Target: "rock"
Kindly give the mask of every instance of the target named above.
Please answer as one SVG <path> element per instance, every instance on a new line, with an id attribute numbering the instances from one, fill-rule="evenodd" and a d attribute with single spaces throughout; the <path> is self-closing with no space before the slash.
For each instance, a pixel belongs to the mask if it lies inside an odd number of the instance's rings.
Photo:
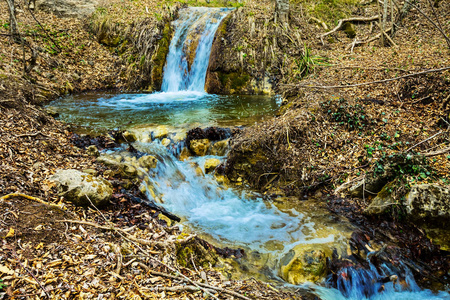
<path id="1" fill-rule="evenodd" d="M 219 164 L 220 166 L 220 160 L 215 158 L 211 158 L 206 160 L 204 166 L 205 173 L 208 174 L 214 171 Z"/>
<path id="2" fill-rule="evenodd" d="M 382 189 L 377 195 L 371 202 L 369 206 L 364 210 L 364 214 L 369 215 L 375 215 L 382 214 L 392 207 L 392 205 L 397 204 L 399 203 L 392 197 L 391 192 L 394 183 L 392 182 L 382 188 Z"/>
<path id="3" fill-rule="evenodd" d="M 218 184 L 222 185 L 226 188 L 228 187 L 230 182 L 229 181 L 227 177 L 226 176 L 215 173 L 214 176 L 215 178 L 218 183 Z"/>
<path id="4" fill-rule="evenodd" d="M 202 139 L 198 140 L 191 140 L 190 143 L 190 150 L 197 156 L 202 156 L 206 155 L 210 145 L 210 141 L 207 139 Z"/>
<path id="5" fill-rule="evenodd" d="M 413 186 L 405 199 L 400 201 L 393 198 L 390 191 L 393 189 L 393 183 L 388 183 L 378 194 L 364 212 L 366 214 L 375 215 L 384 213 L 395 204 L 401 205 L 405 208 L 408 218 L 414 221 L 426 222 L 427 224 L 431 224 L 435 227 L 439 227 L 444 228 L 450 224 L 450 189 L 434 184 L 425 184 Z"/>
<path id="6" fill-rule="evenodd" d="M 98 0 L 39 0 L 35 2 L 38 8 L 39 9 L 48 12 L 54 13 L 56 15 L 60 17 L 69 17 L 84 18 L 88 16 L 94 12 L 98 4 Z"/>
<path id="7" fill-rule="evenodd" d="M 327 270 L 326 257 L 329 255 L 328 250 L 320 249 L 320 246 L 314 245 L 299 245 L 292 249 L 281 259 L 281 277 L 288 282 L 296 285 L 308 281 L 313 282 L 317 282 L 321 280 L 326 276 Z"/>
<path id="8" fill-rule="evenodd" d="M 129 164 L 124 164 L 123 166 L 123 170 L 124 176 L 122 177 L 125 177 L 132 178 L 137 176 L 138 174 L 138 173 L 137 169 L 133 166 Z"/>
<path id="9" fill-rule="evenodd" d="M 355 27 L 354 27 L 353 23 L 349 22 L 345 22 L 343 25 L 342 29 L 346 34 L 348 37 L 349 38 L 353 39 L 356 35 Z"/>
<path id="10" fill-rule="evenodd" d="M 186 160 L 191 156 L 189 150 L 185 147 L 184 147 L 181 152 L 179 156 L 179 160 L 181 161 L 185 161 Z"/>
<path id="11" fill-rule="evenodd" d="M 134 142 L 138 139 L 136 138 L 135 134 L 129 131 L 125 131 L 122 133 L 123 139 L 124 137 L 125 142 L 130 142 L 128 143 Z"/>
<path id="12" fill-rule="evenodd" d="M 406 208 L 406 211 L 413 220 L 427 220 L 439 227 L 442 226 L 447 226 L 450 222 L 450 189 L 434 184 L 423 184 L 413 186 L 407 195 L 404 204 Z"/>
<path id="13" fill-rule="evenodd" d="M 94 169 L 83 169 L 83 172 L 88 174 L 90 175 L 97 176 L 98 174 L 98 172 Z"/>
<path id="14" fill-rule="evenodd" d="M 58 114 L 57 108 L 56 108 L 52 106 L 47 106 L 45 109 L 48 115 L 49 115 L 55 118 L 59 117 L 59 112 Z"/>
<path id="15" fill-rule="evenodd" d="M 168 147 L 170 145 L 171 141 L 170 139 L 166 138 L 164 138 L 161 142 L 162 145 L 166 147 Z"/>
<path id="16" fill-rule="evenodd" d="M 145 155 L 138 159 L 138 160 L 139 165 L 145 168 L 151 169 L 156 168 L 158 161 L 154 156 L 149 155 Z"/>
<path id="17" fill-rule="evenodd" d="M 73 169 L 67 170 L 59 170 L 49 179 L 56 183 L 61 195 L 67 200 L 72 202 L 78 206 L 86 206 L 90 205 L 89 198 L 96 207 L 101 207 L 106 205 L 111 197 L 113 192 L 112 185 L 107 180 Z"/>
<path id="18" fill-rule="evenodd" d="M 167 126 L 162 125 L 157 127 L 156 128 L 152 133 L 153 140 L 154 139 L 162 139 L 167 137 L 169 133 Z"/>
<path id="19" fill-rule="evenodd" d="M 98 149 L 95 145 L 92 145 L 88 147 L 87 146 L 86 151 L 89 156 L 93 156 L 98 157 L 100 156 L 100 153 Z"/>
<path id="20" fill-rule="evenodd" d="M 225 156 L 226 154 L 229 149 L 229 139 L 225 140 L 219 141 L 213 144 L 211 151 L 211 155 L 221 156 Z"/>

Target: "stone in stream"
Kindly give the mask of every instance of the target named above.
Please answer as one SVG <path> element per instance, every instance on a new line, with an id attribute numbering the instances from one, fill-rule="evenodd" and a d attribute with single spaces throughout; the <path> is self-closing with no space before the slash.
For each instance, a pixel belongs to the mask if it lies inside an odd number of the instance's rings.
<path id="1" fill-rule="evenodd" d="M 153 156 L 149 155 L 144 155 L 146 156 L 143 156 L 138 159 L 138 163 L 144 168 L 146 168 L 151 169 L 156 168 L 158 160 Z"/>
<path id="2" fill-rule="evenodd" d="M 210 146 L 210 141 L 207 139 L 201 139 L 197 140 L 191 140 L 190 143 L 190 150 L 197 156 L 205 156 L 207 153 Z"/>
<path id="3" fill-rule="evenodd" d="M 307 281 L 314 282 L 321 281 L 326 276 L 327 270 L 327 262 L 326 264 L 327 256 L 331 255 L 330 250 L 324 248 L 319 245 L 299 245 L 289 251 L 281 260 L 280 265 L 281 277 L 288 282 L 296 285 Z"/>
<path id="4" fill-rule="evenodd" d="M 113 192 L 112 185 L 107 180 L 73 169 L 67 170 L 58 170 L 49 180 L 55 182 L 61 195 L 67 200 L 72 202 L 78 206 L 86 206 L 90 205 L 90 200 L 96 207 L 101 207 L 106 205 L 111 197 Z"/>
<path id="5" fill-rule="evenodd" d="M 230 147 L 229 146 L 229 139 L 227 139 L 225 140 L 219 141 L 213 144 L 212 148 L 211 149 L 211 155 L 221 156 L 225 156 Z"/>
<path id="6" fill-rule="evenodd" d="M 208 174 L 212 172 L 216 169 L 216 167 L 220 165 L 220 160 L 215 158 L 210 158 L 205 161 L 204 168 L 206 174 Z"/>

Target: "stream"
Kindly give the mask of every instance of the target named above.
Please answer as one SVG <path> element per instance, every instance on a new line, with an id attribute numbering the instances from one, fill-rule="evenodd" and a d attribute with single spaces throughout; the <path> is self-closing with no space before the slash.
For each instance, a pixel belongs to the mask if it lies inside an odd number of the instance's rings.
<path id="1" fill-rule="evenodd" d="M 298 271 L 288 271 L 297 257 L 312 254 L 329 255 L 333 252 L 342 257 L 348 252 L 348 240 L 355 227 L 343 218 L 330 214 L 322 203 L 316 199 L 303 200 L 283 197 L 268 199 L 259 194 L 241 187 L 231 187 L 217 181 L 213 174 L 206 174 L 205 164 L 211 157 L 224 162 L 226 152 L 220 155 L 192 156 L 184 161 L 178 159 L 187 131 L 193 128 L 215 126 L 224 127 L 247 126 L 273 116 L 280 105 L 280 98 L 276 96 L 227 96 L 205 94 L 204 88 L 211 47 L 216 29 L 231 10 L 214 8 L 188 8 L 181 11 L 179 19 L 173 23 L 175 33 L 171 43 L 164 72 L 162 91 L 151 94 L 88 93 L 59 99 L 49 104 L 57 110 L 62 121 L 95 128 L 126 129 L 135 134 L 139 140 L 132 145 L 138 150 L 155 156 L 159 161 L 156 168 L 149 171 L 143 181 L 148 198 L 163 205 L 167 210 L 181 217 L 184 231 L 194 231 L 210 242 L 221 247 L 243 248 L 247 254 L 245 258 L 236 260 L 234 265 L 240 276 L 254 276 L 289 287 L 304 288 L 323 299 L 450 299 L 450 295 L 444 291 L 436 293 L 419 288 L 407 267 L 403 266 L 402 274 L 407 274 L 402 284 L 391 281 L 382 284 L 379 279 L 394 275 L 398 272 L 387 265 L 381 270 L 374 267 L 366 269 L 344 268 L 335 289 L 326 280 L 315 284 L 307 282 L 311 277 Z M 124 149 L 106 152 L 107 155 L 127 157 L 133 156 Z M 168 133 L 163 137 L 171 143 L 163 145 L 163 138 L 155 138 L 155 133 L 162 130 Z M 313 257 L 313 263 L 320 269 L 322 260 Z M 191 49 L 195 49 L 195 59 L 189 63 Z"/>

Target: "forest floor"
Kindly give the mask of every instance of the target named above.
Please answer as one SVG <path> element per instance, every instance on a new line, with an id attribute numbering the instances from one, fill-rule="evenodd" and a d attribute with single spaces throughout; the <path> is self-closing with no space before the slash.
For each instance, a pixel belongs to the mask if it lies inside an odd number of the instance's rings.
<path id="1" fill-rule="evenodd" d="M 90 169 L 101 175 L 106 169 L 73 143 L 73 127 L 55 120 L 40 105 L 48 100 L 67 93 L 123 87 L 124 83 L 119 75 L 128 66 L 86 31 L 86 23 L 75 18 L 60 18 L 41 11 L 36 11 L 37 20 L 45 21 L 42 28 L 24 9 L 18 12 L 20 27 L 25 37 L 37 46 L 39 53 L 36 66 L 29 73 L 21 71 L 33 62 L 30 51 L 25 49 L 25 63 L 22 58 L 24 50 L 23 45 L 13 43 L 8 36 L 8 16 L 5 2 L 0 2 L 0 143 L 0 192 L 2 196 L 18 192 L 31 198 L 18 195 L 0 200 L 0 296 L 13 299 L 89 299 L 93 298 L 156 299 L 185 299 L 214 297 L 230 299 L 293 299 L 303 297 L 295 293 L 282 291 L 256 280 L 232 280 L 213 269 L 192 264 L 192 268 L 182 268 L 176 262 L 176 243 L 190 243 L 195 237 L 182 235 L 177 226 L 169 226 L 157 216 L 157 212 L 130 201 L 116 190 L 110 208 L 102 210 L 78 208 L 61 200 L 56 190 L 46 179 L 58 169 Z M 333 44 L 313 36 L 308 44 L 316 56 L 326 57 L 328 66 L 315 66 L 308 76 L 300 78 L 295 66 L 280 84 L 279 89 L 289 100 L 278 117 L 267 122 L 247 129 L 234 142 L 234 153 L 257 150 L 256 143 L 270 150 L 270 164 L 263 164 L 248 180 L 253 187 L 264 187 L 269 195 L 281 189 L 286 194 L 312 194 L 324 186 L 322 193 L 331 195 L 336 187 L 373 170 L 386 156 L 408 150 L 412 145 L 415 152 L 425 153 L 444 148 L 448 145 L 449 71 L 405 78 L 386 83 L 350 88 L 341 86 L 397 77 L 450 66 L 450 56 L 444 40 L 438 31 L 418 14 L 413 14 L 395 36 L 396 47 L 379 47 L 376 43 L 348 49 L 352 41 L 342 31 L 336 32 Z M 445 185 L 449 179 L 449 156 L 440 155 L 428 160 L 427 168 L 406 176 L 406 183 L 425 182 L 439 182 Z M 370 199 L 330 201 L 330 209 L 343 213 L 340 209 L 351 205 L 351 212 L 359 215 Z M 358 26 L 361 35 L 375 35 L 367 25 Z M 449 32 L 450 23 L 443 22 L 445 32 Z M 449 11 L 448 4 L 444 0 L 442 11 Z M 157 7 L 154 1 L 148 1 L 147 7 Z M 334 89 L 322 88 L 336 85 L 341 87 Z M 313 32 L 326 31 L 314 27 Z"/>

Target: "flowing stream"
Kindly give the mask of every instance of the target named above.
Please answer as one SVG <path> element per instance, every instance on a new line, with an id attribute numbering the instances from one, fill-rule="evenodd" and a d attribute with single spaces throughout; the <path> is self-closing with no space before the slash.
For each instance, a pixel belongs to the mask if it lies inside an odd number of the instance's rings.
<path id="1" fill-rule="evenodd" d="M 160 139 L 151 139 L 161 125 L 168 130 L 172 147 L 183 146 L 182 138 L 186 131 L 193 127 L 250 125 L 272 115 L 279 106 L 279 98 L 266 96 L 231 96 L 209 95 L 204 92 L 206 72 L 215 31 L 230 10 L 213 8 L 188 8 L 180 12 L 180 18 L 173 23 L 175 33 L 170 46 L 164 73 L 162 92 L 150 94 L 102 94 L 94 93 L 72 96 L 50 103 L 60 114 L 62 120 L 86 126 L 110 128 L 127 128 L 140 138 L 134 145 L 138 150 L 157 156 L 159 162 L 156 169 L 150 171 L 143 182 L 146 188 L 148 198 L 160 203 L 173 213 L 182 217 L 186 230 L 193 230 L 219 246 L 238 247 L 245 249 L 248 258 L 239 262 L 237 268 L 245 270 L 245 274 L 284 283 L 283 269 L 298 254 L 319 249 L 324 253 L 336 252 L 340 255 L 347 251 L 348 239 L 354 228 L 346 220 L 330 215 L 320 202 L 312 199 L 304 201 L 292 198 L 265 199 L 260 195 L 245 189 L 231 188 L 217 182 L 212 174 L 204 175 L 206 159 L 213 158 L 224 160 L 224 156 L 191 157 L 185 161 L 178 160 L 176 156 L 180 149 L 170 152 Z M 373 269 L 368 270 L 344 269 L 336 290 L 328 286 L 326 282 L 320 285 L 308 283 L 296 285 L 310 290 L 323 299 L 450 299 L 448 292 L 434 294 L 428 290 L 422 290 L 418 287 L 408 269 L 404 267 L 407 274 L 403 284 L 391 282 L 381 285 L 378 279 L 396 273 L 387 266 L 384 270 Z M 124 149 L 108 153 L 113 155 L 130 156 Z"/>

